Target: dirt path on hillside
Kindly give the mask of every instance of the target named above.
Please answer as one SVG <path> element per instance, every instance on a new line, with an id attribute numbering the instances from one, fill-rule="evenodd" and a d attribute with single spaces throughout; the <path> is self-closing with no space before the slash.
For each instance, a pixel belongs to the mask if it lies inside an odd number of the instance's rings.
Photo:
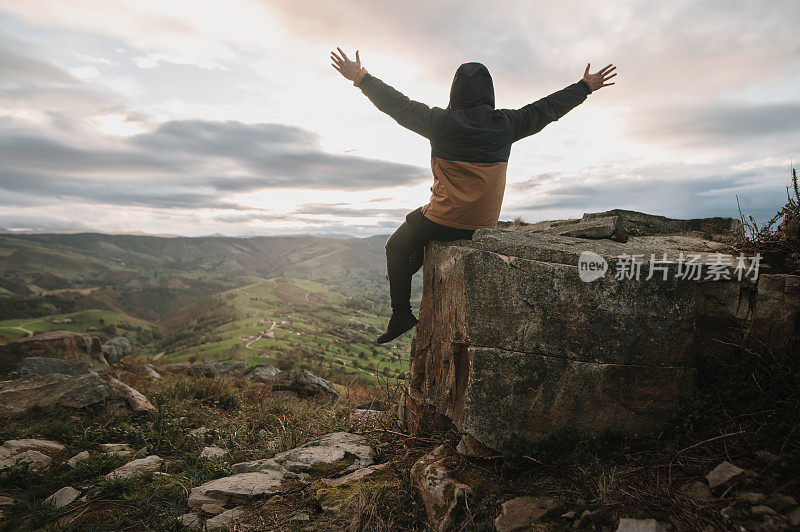
<path id="1" fill-rule="evenodd" d="M 251 347 L 251 344 L 263 338 L 263 337 L 259 336 L 259 337 L 253 339 L 246 343 L 244 347 L 247 349 L 255 350 L 257 351 L 261 351 L 261 350 L 257 348 Z M 278 323 L 274 320 L 272 320 L 272 324 L 268 331 L 272 331 L 276 325 Z"/>
<path id="2" fill-rule="evenodd" d="M 22 324 L 18 326 L 3 326 L 2 328 L 19 330 L 27 335 L 27 337 L 31 337 L 35 334 L 33 332 L 23 327 L 31 322 L 26 322 Z"/>

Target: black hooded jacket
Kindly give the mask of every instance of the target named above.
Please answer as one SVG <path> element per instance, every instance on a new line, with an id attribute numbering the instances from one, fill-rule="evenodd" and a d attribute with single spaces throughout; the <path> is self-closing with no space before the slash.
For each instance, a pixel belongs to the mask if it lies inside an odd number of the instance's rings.
<path id="1" fill-rule="evenodd" d="M 451 88 L 449 106 L 445 109 L 434 107 L 412 100 L 367 72 L 358 86 L 377 108 L 389 115 L 401 125 L 429 139 L 431 146 L 431 163 L 434 176 L 431 200 L 423 209 L 426 217 L 442 225 L 465 229 L 495 227 L 499 216 L 505 184 L 506 167 L 512 143 L 538 132 L 551 122 L 557 120 L 583 101 L 591 91 L 584 81 L 580 81 L 519 109 L 496 109 L 492 78 L 487 68 L 479 62 L 463 63 L 456 71 Z"/>

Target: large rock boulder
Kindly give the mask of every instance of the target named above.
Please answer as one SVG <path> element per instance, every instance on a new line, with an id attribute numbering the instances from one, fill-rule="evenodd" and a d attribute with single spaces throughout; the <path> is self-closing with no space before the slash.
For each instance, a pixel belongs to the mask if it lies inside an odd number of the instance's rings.
<path id="1" fill-rule="evenodd" d="M 401 414 L 410 431 L 453 426 L 490 448 L 501 450 L 514 439 L 536 440 L 566 429 L 588 437 L 610 430 L 631 434 L 660 430 L 681 403 L 693 394 L 699 369 L 707 366 L 708 356 L 729 357 L 734 349 L 730 344 L 765 345 L 777 350 L 797 349 L 800 284 L 796 276 L 763 274 L 755 281 L 747 276 L 736 279 L 737 258 L 727 243 L 739 227 L 733 219 L 672 220 L 626 211 L 613 211 L 579 221 L 549 222 L 519 231 L 477 230 L 472 240 L 431 244 L 426 250 L 420 323 L 412 340 L 411 369 Z M 564 227 L 597 224 L 601 218 L 613 226 L 610 231 L 587 233 L 585 238 L 564 235 Z M 732 264 L 724 269 L 731 280 L 706 279 L 722 256 Z M 701 266 L 702 278 L 676 275 L 691 257 Z M 631 257 L 640 263 L 641 277 L 636 279 Z M 655 258 L 653 276 L 648 279 L 651 254 Z M 594 264 L 597 270 L 591 275 L 586 264 Z"/>
<path id="2" fill-rule="evenodd" d="M 16 378 L 27 377 L 33 375 L 46 375 L 55 373 L 74 376 L 86 374 L 92 371 L 90 364 L 83 362 L 71 362 L 66 360 L 54 358 L 31 357 L 23 359 L 14 371 L 10 374 L 11 378 Z"/>
<path id="3" fill-rule="evenodd" d="M 111 364 L 117 362 L 124 357 L 131 354 L 132 350 L 131 344 L 129 339 L 125 337 L 114 337 L 103 344 L 102 347 L 103 354 L 107 362 Z"/>
<path id="4" fill-rule="evenodd" d="M 0 412 L 21 412 L 35 405 L 57 405 L 75 408 L 83 408 L 97 405 L 124 406 L 124 402 L 120 394 L 107 382 L 95 373 L 75 376 L 56 373 L 44 375 L 35 375 L 25 378 L 6 381 L 0 381 Z"/>
<path id="5" fill-rule="evenodd" d="M 7 374 L 16 368 L 24 358 L 35 357 L 62 359 L 67 361 L 88 363 L 95 370 L 102 369 L 108 365 L 103 355 L 102 346 L 99 339 L 88 335 L 69 331 L 49 331 L 0 346 L 0 374 Z"/>
<path id="6" fill-rule="evenodd" d="M 282 371 L 274 376 L 272 380 L 272 388 L 275 390 L 283 390 L 292 392 L 301 397 L 306 397 L 319 396 L 334 399 L 339 398 L 340 393 L 330 381 L 317 376 L 306 370 L 302 369 L 298 370 L 292 370 Z"/>

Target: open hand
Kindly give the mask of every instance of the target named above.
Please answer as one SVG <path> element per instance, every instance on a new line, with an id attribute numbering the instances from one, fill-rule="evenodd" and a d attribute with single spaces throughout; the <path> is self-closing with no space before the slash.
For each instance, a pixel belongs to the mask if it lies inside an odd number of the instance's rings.
<path id="1" fill-rule="evenodd" d="M 336 47 L 340 55 L 338 55 L 332 51 L 331 54 L 332 66 L 337 70 L 347 79 L 354 82 L 362 70 L 358 49 L 356 52 L 355 61 L 351 61 L 341 49 L 342 48 Z"/>
<path id="2" fill-rule="evenodd" d="M 611 74 L 617 67 L 610 64 L 600 70 L 596 73 L 592 74 L 589 73 L 590 65 L 588 63 L 582 79 L 590 88 L 593 91 L 606 86 L 614 85 L 616 83 L 605 83 L 609 80 L 617 75 L 617 73 Z"/>

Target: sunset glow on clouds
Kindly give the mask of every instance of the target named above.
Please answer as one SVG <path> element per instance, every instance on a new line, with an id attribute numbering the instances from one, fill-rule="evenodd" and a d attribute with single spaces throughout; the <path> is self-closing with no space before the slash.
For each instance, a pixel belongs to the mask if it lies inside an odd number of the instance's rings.
<path id="1" fill-rule="evenodd" d="M 674 217 L 737 216 L 737 194 L 744 209 L 763 221 L 773 214 L 784 197 L 790 161 L 800 159 L 800 42 L 796 37 L 800 14 L 795 2 L 569 2 L 501 2 L 491 9 L 476 1 L 414 2 L 295 2 L 290 0 L 151 2 L 80 0 L 64 2 L 0 1 L 0 227 L 16 230 L 134 232 L 189 235 L 317 233 L 386 234 L 401 222 L 406 212 L 428 201 L 430 144 L 384 115 L 329 65 L 328 52 L 337 45 L 349 53 L 358 47 L 367 70 L 410 97 L 440 107 L 446 106 L 452 74 L 461 62 L 482 61 L 493 74 L 498 107 L 519 107 L 578 80 L 587 61 L 597 68 L 613 61 L 618 67 L 617 85 L 593 94 L 570 114 L 512 148 L 502 220 L 522 215 L 527 221 L 578 216 L 585 212 L 621 207 Z"/>

